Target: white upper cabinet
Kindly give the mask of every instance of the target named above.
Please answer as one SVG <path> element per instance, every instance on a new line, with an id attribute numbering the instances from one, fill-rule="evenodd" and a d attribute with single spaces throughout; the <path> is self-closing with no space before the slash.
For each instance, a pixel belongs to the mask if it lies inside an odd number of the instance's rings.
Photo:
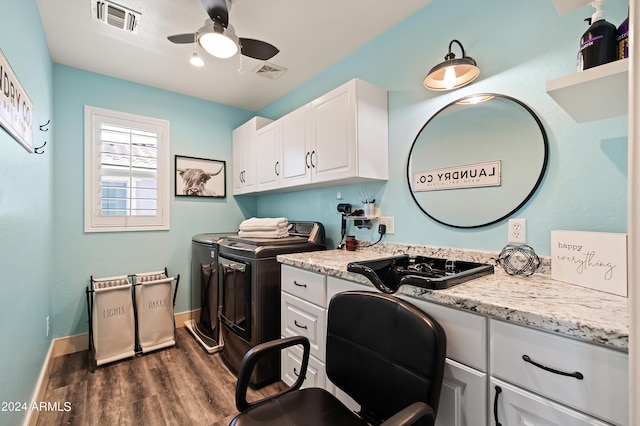
<path id="1" fill-rule="evenodd" d="M 388 180 L 388 113 L 387 92 L 362 80 L 354 79 L 255 132 L 255 155 L 246 153 L 251 142 L 236 146 L 236 132 L 234 132 L 234 167 L 237 158 L 244 157 L 243 174 L 234 173 L 234 194 L 282 190 L 305 187 L 309 185 L 318 186 L 361 182 L 369 180 Z M 252 174 L 249 170 L 252 161 L 256 177 L 251 181 Z M 244 154 L 235 151 L 244 148 Z"/>
<path id="2" fill-rule="evenodd" d="M 311 152 L 308 153 L 314 182 L 340 181 L 353 182 L 365 180 L 388 180 L 388 111 L 386 91 L 359 79 L 354 79 L 321 97 L 311 103 L 312 121 Z"/>
<path id="3" fill-rule="evenodd" d="M 233 191 L 234 195 L 256 192 L 256 163 L 257 131 L 272 121 L 262 117 L 255 117 L 234 130 L 232 133 L 233 153 Z"/>

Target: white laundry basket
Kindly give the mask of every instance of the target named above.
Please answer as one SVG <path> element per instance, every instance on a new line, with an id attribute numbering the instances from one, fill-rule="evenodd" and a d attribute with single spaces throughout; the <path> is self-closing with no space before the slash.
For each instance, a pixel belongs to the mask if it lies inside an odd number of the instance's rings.
<path id="1" fill-rule="evenodd" d="M 138 338 L 139 348 L 144 353 L 175 345 L 174 299 L 173 284 L 177 285 L 178 279 L 167 276 L 166 270 L 157 272 L 143 273 L 134 275 L 136 314 L 137 312 Z"/>
<path id="2" fill-rule="evenodd" d="M 97 279 L 91 278 L 91 291 L 87 288 L 87 294 L 89 305 L 90 331 L 90 354 L 92 358 L 90 366 L 92 370 L 97 366 L 129 357 L 135 356 L 135 322 L 132 299 L 132 286 L 126 275 Z"/>

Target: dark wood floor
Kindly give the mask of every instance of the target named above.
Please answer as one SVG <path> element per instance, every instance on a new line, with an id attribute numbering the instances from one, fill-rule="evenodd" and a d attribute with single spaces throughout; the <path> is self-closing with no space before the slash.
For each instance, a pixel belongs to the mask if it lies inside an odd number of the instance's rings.
<path id="1" fill-rule="evenodd" d="M 87 369 L 87 351 L 58 357 L 54 361 L 44 401 L 64 407 L 65 402 L 71 403 L 71 411 L 40 411 L 37 425 L 199 425 L 218 426 L 227 425 L 237 412 L 234 397 L 236 378 L 226 367 L 218 354 L 209 354 L 201 348 L 186 328 L 179 328 L 177 334 L 178 346 L 99 367 L 93 374 Z M 250 393 L 254 399 L 284 388 L 282 381 Z"/>

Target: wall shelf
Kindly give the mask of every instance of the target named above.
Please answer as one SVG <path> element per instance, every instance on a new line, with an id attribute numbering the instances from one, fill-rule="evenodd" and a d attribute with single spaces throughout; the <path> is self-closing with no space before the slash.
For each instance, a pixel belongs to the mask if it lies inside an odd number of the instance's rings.
<path id="1" fill-rule="evenodd" d="M 628 114 L 628 82 L 629 58 L 609 63 L 580 72 L 558 78 L 547 82 L 546 89 L 547 93 L 577 122 L 585 122 L 624 115 Z"/>

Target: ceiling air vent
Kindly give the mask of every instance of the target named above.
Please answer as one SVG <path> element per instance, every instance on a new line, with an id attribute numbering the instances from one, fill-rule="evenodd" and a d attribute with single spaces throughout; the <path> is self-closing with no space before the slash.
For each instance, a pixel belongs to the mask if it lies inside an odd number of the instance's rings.
<path id="1" fill-rule="evenodd" d="M 288 70 L 281 66 L 273 64 L 274 63 L 264 62 L 253 70 L 253 73 L 260 76 L 274 80 L 278 78 Z"/>
<path id="2" fill-rule="evenodd" d="M 94 18 L 109 25 L 125 31 L 137 34 L 141 15 L 141 13 L 135 11 L 115 3 L 107 1 L 101 1 L 91 0 L 93 6 Z"/>

